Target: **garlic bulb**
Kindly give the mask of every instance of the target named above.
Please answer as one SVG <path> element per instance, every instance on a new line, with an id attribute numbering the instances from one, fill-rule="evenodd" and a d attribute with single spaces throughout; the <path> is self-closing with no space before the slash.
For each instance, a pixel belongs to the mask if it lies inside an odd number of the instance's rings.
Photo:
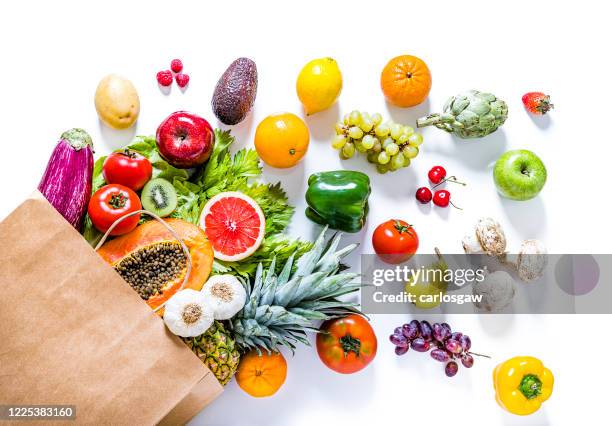
<path id="1" fill-rule="evenodd" d="M 201 291 L 208 303 L 212 306 L 214 314 L 214 319 L 219 320 L 228 320 L 238 313 L 244 307 L 246 300 L 246 290 L 240 281 L 234 275 L 213 275 L 206 283 Z"/>
<path id="2" fill-rule="evenodd" d="M 481 302 L 473 302 L 477 307 L 490 312 L 502 310 L 509 305 L 515 295 L 514 280 L 506 271 L 496 271 L 486 275 L 483 281 L 472 284 L 472 291 L 475 296 L 482 296 Z"/>
<path id="3" fill-rule="evenodd" d="M 503 230 L 500 224 L 492 218 L 481 218 L 477 223 L 473 234 L 469 234 L 464 237 L 462 241 L 463 248 L 466 254 L 480 254 L 484 253 L 493 256 L 500 256 L 504 254 L 506 249 L 506 238 Z"/>
<path id="4" fill-rule="evenodd" d="M 532 239 L 523 241 L 517 257 L 516 265 L 519 277 L 523 282 L 528 282 L 536 280 L 542 276 L 547 264 L 547 251 L 543 244 L 537 240 Z"/>
<path id="5" fill-rule="evenodd" d="M 166 325 L 171 332 L 182 337 L 195 337 L 204 333 L 212 325 L 214 320 L 212 307 L 201 292 L 190 289 L 186 289 L 178 292 L 169 299 L 166 304 L 163 318 Z"/>

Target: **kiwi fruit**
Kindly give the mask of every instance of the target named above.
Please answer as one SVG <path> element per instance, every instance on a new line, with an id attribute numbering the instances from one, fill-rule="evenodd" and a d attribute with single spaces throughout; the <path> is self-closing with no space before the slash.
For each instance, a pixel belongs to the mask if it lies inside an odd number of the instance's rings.
<path id="1" fill-rule="evenodd" d="M 143 208 L 161 217 L 165 217 L 171 214 L 177 207 L 177 194 L 172 184 L 163 178 L 156 178 L 149 181 L 142 190 L 141 195 L 141 200 Z"/>

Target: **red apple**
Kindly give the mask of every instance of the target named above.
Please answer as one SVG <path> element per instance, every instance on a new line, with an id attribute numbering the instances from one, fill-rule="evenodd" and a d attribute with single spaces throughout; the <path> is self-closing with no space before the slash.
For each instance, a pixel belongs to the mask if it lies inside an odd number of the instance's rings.
<path id="1" fill-rule="evenodd" d="M 157 146 L 162 157 L 173 166 L 179 168 L 190 168 L 198 166 L 207 161 L 211 154 L 215 140 L 214 133 L 212 128 L 208 121 L 201 117 L 185 111 L 178 111 L 173 113 L 164 120 L 157 129 L 156 138 Z"/>

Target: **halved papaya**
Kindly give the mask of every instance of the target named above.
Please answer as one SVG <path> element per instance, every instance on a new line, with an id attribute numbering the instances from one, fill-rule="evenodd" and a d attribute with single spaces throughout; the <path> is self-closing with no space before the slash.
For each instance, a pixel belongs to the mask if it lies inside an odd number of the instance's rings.
<path id="1" fill-rule="evenodd" d="M 153 220 L 140 225 L 129 233 L 107 242 L 98 250 L 98 254 L 118 272 L 147 303 L 153 309 L 157 308 L 178 291 L 184 279 L 187 269 L 187 260 L 180 244 L 164 226 L 157 221 Z M 166 223 L 178 234 L 189 250 L 192 266 L 189 278 L 184 287 L 200 291 L 211 272 L 214 255 L 212 247 L 204 231 L 197 226 L 180 219 L 165 219 Z"/>

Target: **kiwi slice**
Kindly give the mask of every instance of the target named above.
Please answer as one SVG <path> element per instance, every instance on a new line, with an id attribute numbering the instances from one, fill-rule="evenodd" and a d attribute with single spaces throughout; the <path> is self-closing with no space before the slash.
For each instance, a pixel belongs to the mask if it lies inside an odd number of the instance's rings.
<path id="1" fill-rule="evenodd" d="M 142 190 L 141 195 L 141 200 L 143 208 L 161 217 L 165 217 L 171 214 L 177 207 L 177 194 L 172 184 L 163 178 L 156 178 L 149 181 Z"/>

